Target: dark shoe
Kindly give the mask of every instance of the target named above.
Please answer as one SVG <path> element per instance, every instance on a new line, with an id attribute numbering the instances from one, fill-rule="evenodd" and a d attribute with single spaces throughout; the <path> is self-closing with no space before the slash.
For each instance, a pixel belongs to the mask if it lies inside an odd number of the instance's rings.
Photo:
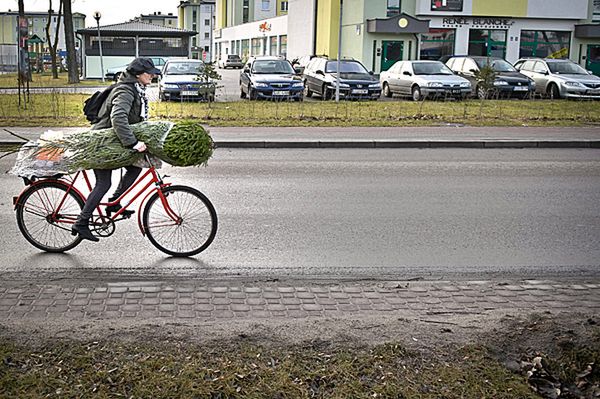
<path id="1" fill-rule="evenodd" d="M 112 213 L 116 213 L 123 207 L 119 204 L 113 204 L 115 205 L 110 205 L 106 207 L 105 211 L 106 211 L 108 217 L 110 217 Z M 125 210 L 120 214 L 124 217 L 129 217 L 133 214 L 136 213 L 132 210 Z"/>
<path id="2" fill-rule="evenodd" d="M 89 240 L 94 242 L 98 242 L 100 238 L 95 237 L 90 230 L 88 225 L 80 225 L 74 224 L 71 230 L 71 234 L 74 235 L 79 235 L 82 239 Z"/>

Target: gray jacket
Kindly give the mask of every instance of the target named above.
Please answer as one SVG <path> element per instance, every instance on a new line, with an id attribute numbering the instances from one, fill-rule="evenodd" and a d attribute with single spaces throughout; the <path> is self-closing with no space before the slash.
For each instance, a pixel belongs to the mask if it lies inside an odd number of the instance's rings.
<path id="1" fill-rule="evenodd" d="M 138 141 L 129 126 L 142 121 L 141 111 L 142 107 L 142 100 L 134 85 L 137 81 L 137 78 L 125 70 L 121 75 L 117 86 L 112 90 L 107 99 L 100 109 L 100 121 L 92 126 L 92 130 L 96 130 L 113 127 L 115 132 L 125 147 L 131 148 L 136 145 Z"/>

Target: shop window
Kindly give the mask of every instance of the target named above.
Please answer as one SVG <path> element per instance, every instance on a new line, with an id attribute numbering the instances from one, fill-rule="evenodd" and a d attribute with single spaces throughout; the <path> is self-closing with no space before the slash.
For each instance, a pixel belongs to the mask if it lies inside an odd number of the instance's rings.
<path id="1" fill-rule="evenodd" d="M 270 37 L 269 38 L 269 54 L 272 55 L 277 55 L 277 38 L 276 36 L 272 36 Z"/>
<path id="2" fill-rule="evenodd" d="M 506 50 L 506 38 L 507 34 L 505 30 L 491 30 L 471 29 L 469 32 L 469 42 L 468 55 L 496 57 L 504 58 Z"/>
<path id="3" fill-rule="evenodd" d="M 437 60 L 442 56 L 454 54 L 455 30 L 453 29 L 430 29 L 428 33 L 421 35 L 420 53 L 419 58 L 423 60 Z"/>
<path id="4" fill-rule="evenodd" d="M 388 17 L 398 15 L 401 13 L 401 0 L 387 0 L 387 15 Z"/>
<path id="5" fill-rule="evenodd" d="M 283 35 L 279 37 L 280 39 L 280 54 L 278 55 L 281 55 L 285 57 L 287 56 L 287 35 Z"/>
<path id="6" fill-rule="evenodd" d="M 253 38 L 251 44 L 251 55 L 259 55 L 260 53 L 261 43 L 261 39 L 259 38 Z"/>
<path id="7" fill-rule="evenodd" d="M 247 39 L 243 39 L 241 42 L 241 55 L 243 58 L 247 58 L 249 54 L 248 52 L 249 50 L 249 40 Z"/>
<path id="8" fill-rule="evenodd" d="M 570 32 L 552 31 L 531 31 L 523 30 L 521 32 L 520 49 L 519 56 L 522 57 L 560 58 L 568 58 L 569 54 Z"/>

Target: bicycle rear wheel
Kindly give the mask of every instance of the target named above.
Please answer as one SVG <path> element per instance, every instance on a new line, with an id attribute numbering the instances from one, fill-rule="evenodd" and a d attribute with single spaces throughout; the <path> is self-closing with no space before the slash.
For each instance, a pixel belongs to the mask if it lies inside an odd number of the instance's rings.
<path id="1" fill-rule="evenodd" d="M 80 195 L 71 190 L 67 193 L 68 186 L 62 183 L 54 181 L 49 181 L 33 185 L 22 194 L 16 208 L 17 225 L 26 240 L 39 249 L 49 252 L 65 252 L 77 246 L 81 241 L 81 237 L 71 235 L 71 228 L 83 208 L 84 202 Z"/>
<path id="2" fill-rule="evenodd" d="M 143 214 L 143 229 L 151 243 L 161 251 L 173 256 L 192 256 L 204 251 L 212 242 L 217 232 L 217 214 L 212 204 L 204 194 L 193 188 L 185 186 L 172 186 L 162 189 L 170 210 L 166 209 L 158 193 L 152 195 L 145 206 Z"/>

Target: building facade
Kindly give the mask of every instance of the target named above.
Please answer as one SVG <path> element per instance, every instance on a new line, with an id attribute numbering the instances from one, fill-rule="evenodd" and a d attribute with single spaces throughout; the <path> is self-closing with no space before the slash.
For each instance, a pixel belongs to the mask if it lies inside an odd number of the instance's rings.
<path id="1" fill-rule="evenodd" d="M 256 55 L 276 55 L 287 56 L 287 41 L 289 0 L 216 0 L 216 26 L 214 42 L 216 56 L 223 54 L 238 54 L 244 59 Z"/>
<path id="2" fill-rule="evenodd" d="M 216 60 L 213 49 L 213 34 L 215 27 L 215 0 L 190 0 L 186 1 L 181 1 L 178 7 L 178 18 L 179 28 L 197 32 L 197 34 L 191 38 L 191 58 L 197 59 L 201 59 L 206 62 L 211 62 Z"/>
<path id="3" fill-rule="evenodd" d="M 217 51 L 230 51 L 243 55 L 247 48 L 249 56 L 269 48 L 258 44 L 272 36 L 285 37 L 285 54 L 289 60 L 312 53 L 337 58 L 340 28 L 341 27 L 341 56 L 358 59 L 375 72 L 386 70 L 398 60 L 421 59 L 434 59 L 453 54 L 500 56 L 512 63 L 522 57 L 536 56 L 542 57 L 569 58 L 600 75 L 600 24 L 600 0 L 504 0 L 500 1 L 484 0 L 344 0 L 342 5 L 340 0 L 289 0 L 286 5 L 289 14 L 278 30 L 266 35 L 255 27 L 264 24 L 274 26 L 277 17 L 258 21 L 244 21 L 244 15 L 256 15 L 257 2 L 247 0 L 217 0 Z M 241 40 L 241 47 L 235 44 Z M 247 4 L 248 12 L 243 11 Z"/>
<path id="4" fill-rule="evenodd" d="M 138 17 L 134 18 L 134 21 L 138 21 L 153 24 L 175 28 L 178 27 L 178 20 L 177 16 L 172 13 L 163 14 L 162 12 L 158 11 L 150 14 L 142 14 Z"/>
<path id="5" fill-rule="evenodd" d="M 17 65 L 17 50 L 16 46 L 18 39 L 17 31 L 18 19 L 18 11 L 9 10 L 4 12 L 0 12 L 0 69 L 11 69 Z M 28 34 L 30 38 L 35 37 L 41 39 L 41 43 L 32 44 L 30 51 L 30 58 L 33 58 L 33 54 L 46 53 L 49 46 L 46 37 L 46 27 L 49 16 L 49 12 L 25 12 L 28 26 Z M 59 55 L 63 56 L 66 50 L 66 46 L 64 30 L 64 19 L 61 13 L 57 49 Z M 77 12 L 73 13 L 73 24 L 74 30 L 85 28 L 85 15 Z M 58 13 L 52 12 L 50 16 L 50 30 L 51 40 L 54 40 L 58 18 Z"/>

